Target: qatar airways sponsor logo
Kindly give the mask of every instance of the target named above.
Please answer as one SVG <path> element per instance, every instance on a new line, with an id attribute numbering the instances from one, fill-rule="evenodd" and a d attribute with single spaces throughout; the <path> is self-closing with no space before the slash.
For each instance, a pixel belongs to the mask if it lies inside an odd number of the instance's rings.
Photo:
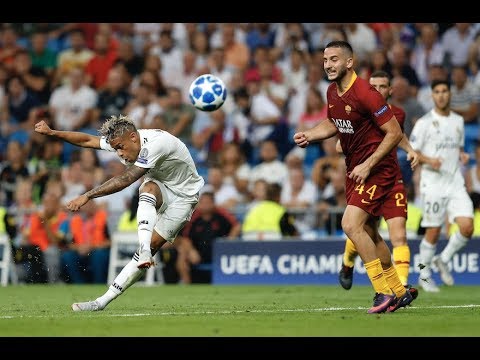
<path id="1" fill-rule="evenodd" d="M 333 121 L 338 129 L 339 132 L 342 133 L 353 134 L 354 132 L 354 130 L 352 124 L 350 120 L 338 119 L 332 118 Z"/>

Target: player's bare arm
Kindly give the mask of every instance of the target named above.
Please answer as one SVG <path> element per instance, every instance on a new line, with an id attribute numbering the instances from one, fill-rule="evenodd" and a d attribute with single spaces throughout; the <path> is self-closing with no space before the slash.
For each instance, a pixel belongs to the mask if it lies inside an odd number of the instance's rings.
<path id="1" fill-rule="evenodd" d="M 65 131 L 51 129 L 46 122 L 43 120 L 35 124 L 35 131 L 41 134 L 56 137 L 72 144 L 82 147 L 100 149 L 100 137 L 81 132 Z"/>
<path id="2" fill-rule="evenodd" d="M 398 122 L 394 115 L 390 120 L 381 126 L 382 131 L 385 132 L 385 136 L 374 153 L 361 164 L 358 165 L 347 175 L 357 183 L 364 184 L 372 169 L 376 164 L 399 144 L 403 136 L 403 133 Z"/>
<path id="3" fill-rule="evenodd" d="M 333 122 L 329 119 L 325 119 L 318 124 L 313 128 L 302 132 L 298 132 L 294 134 L 293 139 L 297 145 L 303 148 L 307 146 L 312 142 L 323 140 L 331 137 L 337 134 L 337 129 Z"/>
<path id="4" fill-rule="evenodd" d="M 134 182 L 142 177 L 150 169 L 146 168 L 142 168 L 134 165 L 128 168 L 124 173 L 118 176 L 113 177 L 97 187 L 83 194 L 71 201 L 67 204 L 67 208 L 72 211 L 77 211 L 92 198 L 96 198 L 111 194 L 119 191 L 134 183 Z"/>
<path id="5" fill-rule="evenodd" d="M 442 162 L 441 158 L 436 158 L 427 156 L 420 152 L 417 152 L 419 156 L 419 163 L 428 165 L 431 169 L 436 170 L 438 171 L 440 168 L 442 164 Z"/>
<path id="6" fill-rule="evenodd" d="M 403 137 L 398 146 L 402 149 L 407 153 L 407 159 L 410 163 L 411 169 L 414 170 L 419 163 L 419 157 L 418 153 L 414 150 L 409 141 L 409 140 L 405 134 L 403 134 Z"/>

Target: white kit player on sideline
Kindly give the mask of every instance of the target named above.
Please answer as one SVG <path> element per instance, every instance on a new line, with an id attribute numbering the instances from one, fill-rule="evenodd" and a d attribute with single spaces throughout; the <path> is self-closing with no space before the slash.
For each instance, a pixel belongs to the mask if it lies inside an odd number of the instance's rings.
<path id="1" fill-rule="evenodd" d="M 416 121 L 410 136 L 410 141 L 413 148 L 419 153 L 421 166 L 420 181 L 420 191 L 423 211 L 422 226 L 426 228 L 425 235 L 420 244 L 420 262 L 424 267 L 420 270 L 419 279 L 419 284 L 426 292 L 438 292 L 439 288 L 431 277 L 431 263 L 435 264 L 438 269 L 443 283 L 450 286 L 455 284 L 448 265 L 454 254 L 464 247 L 472 236 L 474 228 L 473 224 L 474 212 L 472 201 L 467 192 L 461 166 L 467 163 L 469 155 L 463 151 L 464 143 L 464 118 L 451 110 L 450 105 L 451 94 L 449 82 L 444 80 L 433 80 L 431 85 L 434 108 Z M 437 244 L 447 214 L 449 223 L 456 223 L 460 229 L 451 235 L 446 246 L 440 254 L 435 256 Z"/>
<path id="2" fill-rule="evenodd" d="M 199 192 L 205 181 L 198 173 L 193 160 L 185 144 L 177 138 L 165 131 L 157 129 L 137 129 L 131 119 L 125 116 L 113 116 L 104 122 L 99 131 L 100 137 L 80 132 L 52 130 L 43 120 L 35 125 L 35 132 L 56 137 L 75 145 L 116 152 L 122 162 L 127 166 L 125 172 L 106 181 L 102 184 L 79 196 L 67 204 L 67 208 L 72 211 L 77 211 L 90 200 L 120 191 L 144 176 L 139 192 L 139 201 L 137 215 L 139 247 L 132 259 L 117 276 L 104 294 L 93 301 L 74 303 L 71 308 L 75 311 L 95 311 L 102 310 L 114 299 L 120 295 L 140 278 L 150 266 L 154 265 L 153 255 L 167 242 L 173 243 L 178 233 L 190 219 L 199 198 Z"/>

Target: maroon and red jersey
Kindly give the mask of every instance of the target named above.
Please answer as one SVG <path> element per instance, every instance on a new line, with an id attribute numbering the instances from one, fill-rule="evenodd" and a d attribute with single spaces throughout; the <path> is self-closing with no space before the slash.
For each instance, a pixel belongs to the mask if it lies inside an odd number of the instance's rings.
<path id="1" fill-rule="evenodd" d="M 346 195 L 348 204 L 360 207 L 369 213 L 376 216 L 381 215 L 381 205 L 388 193 L 390 193 L 395 182 L 401 175 L 396 153 L 396 147 L 379 161 L 371 171 L 363 186 L 357 184 L 352 180 L 348 178 L 348 174 L 358 165 L 362 163 L 374 153 L 386 135 L 380 127 L 394 117 L 393 111 L 379 92 L 365 80 L 358 77 L 354 73 L 350 84 L 345 92 L 340 96 L 337 91 L 337 86 L 334 81 L 327 90 L 328 118 L 337 126 L 339 139 L 344 153 L 347 170 L 346 185 Z"/>
<path id="2" fill-rule="evenodd" d="M 346 158 L 347 173 L 351 172 L 356 166 L 362 163 L 373 154 L 386 134 L 379 128 L 395 115 L 380 93 L 364 79 L 358 77 L 354 73 L 351 84 L 341 96 L 338 95 L 336 82 L 332 82 L 327 90 L 328 116 L 336 125 L 341 145 Z M 385 171 L 390 174 L 399 169 L 396 154 L 396 147 L 374 167 L 371 172 Z"/>
<path id="3" fill-rule="evenodd" d="M 403 133 L 404 131 L 404 124 L 406 116 L 406 115 L 405 111 L 401 108 L 392 104 L 389 104 L 389 108 L 390 107 L 398 122 L 402 130 Z"/>

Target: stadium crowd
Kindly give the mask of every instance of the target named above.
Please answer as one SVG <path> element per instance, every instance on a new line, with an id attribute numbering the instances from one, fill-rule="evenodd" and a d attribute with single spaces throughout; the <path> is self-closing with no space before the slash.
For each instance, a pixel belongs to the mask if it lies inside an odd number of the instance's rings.
<path id="1" fill-rule="evenodd" d="M 479 140 L 480 100 L 480 23 L 56 23 L 3 23 L 0 30 L 0 233 L 5 232 L 11 240 L 18 271 L 24 282 L 106 283 L 111 233 L 136 229 L 135 212 L 139 187 L 131 187 L 92 202 L 76 214 L 68 213 L 63 206 L 72 199 L 124 170 L 114 154 L 77 147 L 34 132 L 34 124 L 43 119 L 54 129 L 81 131 L 96 134 L 102 123 L 112 115 L 128 114 L 138 128 L 161 128 L 178 137 L 187 145 L 206 184 L 196 214 L 167 255 L 181 282 L 190 282 L 189 264 L 207 262 L 210 255 L 203 244 L 220 236 L 248 240 L 277 239 L 293 236 L 308 240 L 341 234 L 341 215 L 346 203 L 344 192 L 345 166 L 343 156 L 335 151 L 336 137 L 304 149 L 295 146 L 292 134 L 311 128 L 326 118 L 326 90 L 329 84 L 323 69 L 323 47 L 332 40 L 347 40 L 355 49 L 357 74 L 367 79 L 374 70 L 385 70 L 392 78 L 392 94 L 389 101 L 406 112 L 405 133 L 409 136 L 415 121 L 432 108 L 430 82 L 435 79 L 451 80 L 452 109 L 465 119 L 465 150 L 471 154 L 471 162 L 463 169 L 468 191 L 476 208 L 480 208 L 480 144 Z M 191 82 L 202 73 L 211 73 L 221 78 L 227 86 L 229 97 L 219 110 L 209 113 L 196 110 L 190 103 L 188 90 Z M 411 171 L 404 151 L 397 150 L 403 176 L 409 191 L 409 235 L 421 234 L 418 200 L 418 173 Z"/>

